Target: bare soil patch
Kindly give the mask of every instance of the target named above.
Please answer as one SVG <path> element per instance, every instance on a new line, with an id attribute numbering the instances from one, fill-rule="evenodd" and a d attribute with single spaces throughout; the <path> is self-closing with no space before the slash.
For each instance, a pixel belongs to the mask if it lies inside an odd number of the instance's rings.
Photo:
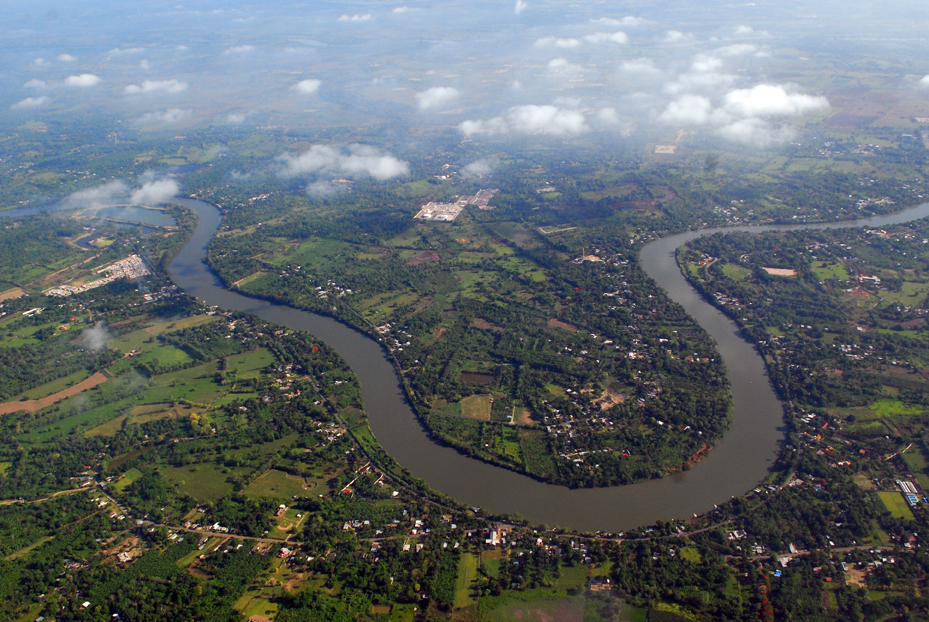
<path id="1" fill-rule="evenodd" d="M 514 418 L 514 422 L 519 425 L 533 425 L 537 422 L 533 419 L 531 411 L 527 409 L 516 409 Z"/>
<path id="2" fill-rule="evenodd" d="M 69 397 L 80 394 L 84 391 L 99 385 L 107 381 L 109 377 L 98 371 L 97 373 L 81 382 L 67 389 L 58 392 L 38 400 L 29 400 L 10 402 L 0 404 L 0 415 L 8 414 L 21 411 L 30 412 L 36 412 Z"/>
<path id="3" fill-rule="evenodd" d="M 549 320 L 549 326 L 571 332 L 578 332 L 578 327 L 566 322 L 553 318 Z"/>
<path id="4" fill-rule="evenodd" d="M 438 253 L 432 250 L 427 250 L 407 260 L 407 265 L 420 265 L 420 264 L 436 262 L 442 260 Z"/>
<path id="5" fill-rule="evenodd" d="M 472 324 L 475 327 L 484 330 L 488 330 L 496 332 L 504 332 L 505 328 L 501 326 L 493 324 L 487 320 L 482 318 L 478 318 L 473 321 Z"/>
<path id="6" fill-rule="evenodd" d="M 605 389 L 597 399 L 593 400 L 593 404 L 599 407 L 601 411 L 606 411 L 617 405 L 625 402 L 625 396 L 610 389 Z"/>
<path id="7" fill-rule="evenodd" d="M 0 302 L 4 301 L 18 298 L 26 295 L 26 291 L 19 287 L 15 287 L 0 293 Z"/>

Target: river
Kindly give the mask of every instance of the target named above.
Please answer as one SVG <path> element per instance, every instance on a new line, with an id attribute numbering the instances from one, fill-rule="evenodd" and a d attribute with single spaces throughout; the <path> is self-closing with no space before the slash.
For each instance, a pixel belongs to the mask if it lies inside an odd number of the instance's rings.
<path id="1" fill-rule="evenodd" d="M 196 200 L 176 199 L 177 203 L 195 210 L 200 220 L 191 238 L 170 264 L 169 274 L 180 287 L 207 304 L 248 313 L 292 329 L 306 331 L 333 347 L 357 374 L 371 428 L 381 445 L 404 467 L 436 489 L 470 506 L 477 506 L 494 513 L 518 514 L 535 523 L 587 531 L 619 532 L 663 520 L 691 518 L 754 488 L 763 480 L 777 456 L 783 436 L 783 408 L 770 383 L 763 360 L 751 345 L 738 336 L 736 325 L 706 301 L 689 285 L 676 264 L 675 250 L 692 239 L 718 232 L 869 227 L 882 227 L 929 217 L 929 203 L 891 215 L 841 223 L 781 226 L 741 226 L 693 231 L 666 237 L 646 245 L 641 252 L 641 267 L 714 338 L 727 368 L 733 396 L 733 418 L 729 431 L 715 449 L 689 471 L 634 485 L 610 488 L 576 489 L 542 483 L 524 475 L 468 457 L 433 442 L 410 407 L 395 370 L 378 343 L 366 335 L 330 318 L 252 298 L 225 289 L 215 274 L 204 263 L 208 245 L 220 226 L 221 216 L 217 208 Z"/>

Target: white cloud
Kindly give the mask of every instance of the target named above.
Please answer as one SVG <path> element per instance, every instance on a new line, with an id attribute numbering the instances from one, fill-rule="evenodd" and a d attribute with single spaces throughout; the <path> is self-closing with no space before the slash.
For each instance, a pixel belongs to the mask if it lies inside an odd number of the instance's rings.
<path id="1" fill-rule="evenodd" d="M 465 166 L 461 170 L 461 176 L 467 178 L 484 177 L 492 173 L 495 168 L 499 165 L 499 160 L 495 158 L 484 158 L 473 162 Z"/>
<path id="2" fill-rule="evenodd" d="M 578 76 L 584 71 L 580 65 L 571 63 L 564 58 L 557 58 L 550 61 L 547 66 L 548 71 L 553 75 L 565 77 L 573 77 Z"/>
<path id="3" fill-rule="evenodd" d="M 40 107 L 50 101 L 50 98 L 46 96 L 42 96 L 38 97 L 27 97 L 12 105 L 11 108 L 16 109 L 26 109 Z"/>
<path id="4" fill-rule="evenodd" d="M 425 91 L 416 93 L 415 98 L 417 102 L 418 110 L 425 111 L 430 109 L 443 107 L 455 100 L 460 96 L 460 92 L 456 89 L 451 87 L 432 87 Z"/>
<path id="5" fill-rule="evenodd" d="M 712 72 L 722 67 L 723 63 L 721 59 L 711 56 L 701 54 L 696 57 L 692 64 L 691 69 L 692 71 L 701 73 Z"/>
<path id="6" fill-rule="evenodd" d="M 509 120 L 514 129 L 519 132 L 549 134 L 559 136 L 576 135 L 588 131 L 584 116 L 580 111 L 562 109 L 548 105 L 543 106 L 529 105 L 514 107 L 508 113 Z"/>
<path id="7" fill-rule="evenodd" d="M 798 133 L 795 127 L 773 124 L 766 119 L 795 116 L 827 109 L 829 104 L 825 97 L 797 93 L 792 85 L 778 85 L 762 84 L 751 88 L 730 90 L 722 96 L 720 104 L 715 108 L 710 98 L 699 95 L 684 95 L 669 103 L 663 112 L 657 116 L 658 121 L 669 125 L 684 126 L 708 126 L 714 128 L 718 135 L 728 140 L 758 147 L 764 147 L 793 140 Z M 712 70 L 715 66 L 710 62 L 708 73 L 695 75 L 717 75 Z"/>
<path id="8" fill-rule="evenodd" d="M 143 52 L 145 48 L 137 47 L 127 48 L 122 49 L 118 48 L 115 48 L 106 53 L 110 57 L 115 56 L 128 55 L 137 54 Z"/>
<path id="9" fill-rule="evenodd" d="M 926 75 L 919 80 L 918 83 L 919 86 L 925 88 L 929 88 L 929 75 Z"/>
<path id="10" fill-rule="evenodd" d="M 192 110 L 188 109 L 181 109 L 173 108 L 163 111 L 151 112 L 143 114 L 138 120 L 138 123 L 142 125 L 150 125 L 154 124 L 165 125 L 173 125 L 183 121 L 192 115 Z"/>
<path id="11" fill-rule="evenodd" d="M 468 137 L 477 134 L 500 134 L 512 131 L 527 134 L 544 134 L 556 136 L 573 136 L 589 131 L 584 114 L 580 111 L 562 108 L 552 105 L 524 105 L 510 108 L 504 117 L 496 117 L 486 120 L 469 120 L 459 124 L 459 130 Z"/>
<path id="12" fill-rule="evenodd" d="M 692 35 L 683 33 L 683 32 L 676 30 L 668 30 L 665 36 L 664 41 L 670 43 L 674 43 L 688 39 L 692 37 Z"/>
<path id="13" fill-rule="evenodd" d="M 339 17 L 337 21 L 346 22 L 357 22 L 366 21 L 371 19 L 371 14 L 361 14 L 363 15 L 355 14 L 350 16 L 346 14 L 344 14 Z"/>
<path id="14" fill-rule="evenodd" d="M 189 50 L 189 47 L 185 45 L 182 44 L 177 46 L 176 47 L 175 49 L 179 51 L 185 51 Z"/>
<path id="15" fill-rule="evenodd" d="M 172 94 L 182 92 L 188 88 L 188 83 L 174 79 L 157 81 L 145 80 L 139 85 L 130 85 L 124 88 L 124 92 L 128 94 L 144 94 L 164 92 Z"/>
<path id="16" fill-rule="evenodd" d="M 617 125 L 621 122 L 615 108 L 611 107 L 604 107 L 597 111 L 597 118 L 603 125 Z"/>
<path id="17" fill-rule="evenodd" d="M 83 88 L 94 86 L 102 81 L 99 77 L 93 74 L 85 73 L 86 74 L 74 75 L 65 78 L 64 84 L 68 86 L 73 86 Z"/>
<path id="18" fill-rule="evenodd" d="M 469 137 L 476 134 L 500 134 L 509 132 L 509 127 L 507 123 L 503 118 L 498 116 L 487 120 L 467 120 L 459 124 L 459 131 Z"/>
<path id="19" fill-rule="evenodd" d="M 664 88 L 665 92 L 675 95 L 684 92 L 693 90 L 718 92 L 722 88 L 730 87 L 738 78 L 734 75 L 718 71 L 723 65 L 723 61 L 717 57 L 699 53 L 695 58 L 688 73 L 678 76 L 676 81 L 666 84 Z"/>
<path id="20" fill-rule="evenodd" d="M 653 61 L 647 58 L 639 58 L 637 59 L 622 62 L 620 69 L 623 73 L 645 75 L 656 75 L 662 73 L 655 65 Z"/>
<path id="21" fill-rule="evenodd" d="M 150 69 L 151 65 L 147 59 L 142 59 L 139 64 L 140 68 L 145 69 Z"/>
<path id="22" fill-rule="evenodd" d="M 724 126 L 717 130 L 718 134 L 731 141 L 759 147 L 766 147 L 771 145 L 784 143 L 794 139 L 798 133 L 795 128 L 788 126 L 774 126 L 763 120 L 755 118 L 739 120 Z"/>
<path id="23" fill-rule="evenodd" d="M 45 59 L 40 57 L 41 58 L 38 58 L 34 59 L 33 64 L 37 65 L 38 66 L 43 66 L 49 63 Z"/>
<path id="24" fill-rule="evenodd" d="M 573 108 L 577 108 L 581 105 L 582 99 L 575 97 L 563 96 L 554 99 L 552 103 L 557 106 L 562 107 Z"/>
<path id="25" fill-rule="evenodd" d="M 247 113 L 228 113 L 225 118 L 225 123 L 232 125 L 238 125 L 244 122 L 247 116 Z"/>
<path id="26" fill-rule="evenodd" d="M 307 185 L 306 190 L 307 194 L 316 198 L 328 198 L 342 193 L 348 191 L 340 184 L 335 184 L 328 181 L 320 180 Z"/>
<path id="27" fill-rule="evenodd" d="M 830 106 L 825 97 L 809 95 L 791 92 L 783 86 L 762 84 L 749 89 L 739 89 L 727 93 L 724 98 L 724 107 L 726 111 L 739 116 L 748 117 L 783 116 L 791 116 L 824 110 Z"/>
<path id="28" fill-rule="evenodd" d="M 144 183 L 142 187 L 132 192 L 129 199 L 132 203 L 144 205 L 157 205 L 168 201 L 176 196 L 180 189 L 178 183 L 171 179 L 160 179 L 151 181 Z"/>
<path id="29" fill-rule="evenodd" d="M 735 30 L 735 34 L 738 36 L 749 36 L 766 37 L 770 36 L 768 31 L 764 30 L 756 30 L 749 26 L 745 25 L 739 25 Z"/>
<path id="30" fill-rule="evenodd" d="M 107 329 L 103 321 L 98 321 L 94 327 L 88 328 L 82 331 L 80 338 L 83 346 L 93 351 L 99 351 L 105 348 L 108 342 L 112 340 L 113 336 Z"/>
<path id="31" fill-rule="evenodd" d="M 670 102 L 657 119 L 661 122 L 670 125 L 702 125 L 708 122 L 713 107 L 711 102 L 708 98 L 697 95 L 685 95 L 675 101 Z"/>
<path id="32" fill-rule="evenodd" d="M 314 145 L 308 150 L 298 155 L 287 153 L 280 157 L 286 167 L 279 173 L 286 177 L 317 172 L 336 172 L 346 175 L 365 175 L 380 180 L 409 175 L 409 164 L 375 147 L 355 144 L 349 146 L 348 152 L 325 145 Z"/>
<path id="33" fill-rule="evenodd" d="M 306 79 L 297 83 L 291 87 L 293 90 L 301 94 L 312 94 L 317 92 L 321 84 L 321 81 L 317 79 Z"/>
<path id="34" fill-rule="evenodd" d="M 400 6 L 393 9 L 391 13 L 397 14 L 401 14 L 410 11 L 410 8 L 406 6 Z"/>
<path id="35" fill-rule="evenodd" d="M 43 80 L 39 79 L 32 79 L 24 84 L 24 88 L 44 88 L 48 86 L 47 82 Z"/>
<path id="36" fill-rule="evenodd" d="M 524 10 L 530 5 L 524 0 L 516 0 L 515 5 L 515 14 L 519 15 Z"/>
<path id="37" fill-rule="evenodd" d="M 57 56 L 57 60 L 61 62 L 65 62 L 70 63 L 76 61 L 77 59 L 76 57 L 66 53 L 64 53 Z"/>
<path id="38" fill-rule="evenodd" d="M 758 53 L 758 46 L 751 44 L 741 43 L 743 44 L 734 44 L 718 48 L 714 53 L 725 56 L 740 56 Z"/>
<path id="39" fill-rule="evenodd" d="M 622 44 L 628 44 L 630 40 L 627 34 L 621 31 L 613 33 L 598 32 L 584 37 L 585 40 L 594 43 L 600 43 L 604 42 Z"/>
<path id="40" fill-rule="evenodd" d="M 536 40 L 534 46 L 541 47 L 553 46 L 561 48 L 571 48 L 578 47 L 581 43 L 578 39 L 572 38 L 557 38 L 552 36 L 541 38 Z"/>
<path id="41" fill-rule="evenodd" d="M 128 192 L 128 188 L 124 182 L 118 180 L 109 182 L 100 186 L 72 193 L 66 200 L 68 206 L 76 209 L 101 207 L 110 204 L 118 197 L 124 197 Z"/>
<path id="42" fill-rule="evenodd" d="M 227 55 L 234 54 L 242 54 L 249 53 L 255 50 L 255 46 L 251 45 L 241 45 L 239 46 L 234 46 L 226 49 L 223 53 Z"/>
<path id="43" fill-rule="evenodd" d="M 647 22 L 647 20 L 632 16 L 626 16 L 620 19 L 604 17 L 595 20 L 593 19 L 590 21 L 592 22 L 610 26 L 637 26 Z"/>

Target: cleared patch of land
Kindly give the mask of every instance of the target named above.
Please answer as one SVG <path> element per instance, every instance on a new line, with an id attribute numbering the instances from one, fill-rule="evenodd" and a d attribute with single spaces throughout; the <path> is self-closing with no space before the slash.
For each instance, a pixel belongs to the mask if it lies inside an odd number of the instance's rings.
<path id="1" fill-rule="evenodd" d="M 0 293 L 0 302 L 21 297 L 26 295 L 26 291 L 19 287 L 15 287 L 4 291 Z"/>
<path id="2" fill-rule="evenodd" d="M 892 491 L 883 491 L 877 493 L 883 503 L 894 518 L 898 518 L 906 520 L 914 520 L 914 515 L 900 492 Z"/>
<path id="3" fill-rule="evenodd" d="M 456 582 L 454 608 L 464 608 L 472 605 L 475 601 L 471 596 L 471 584 L 477 576 L 478 566 L 478 557 L 473 554 L 466 553 L 461 555 L 459 562 L 458 574 Z"/>
<path id="4" fill-rule="evenodd" d="M 248 496 L 259 496 L 290 499 L 294 497 L 308 497 L 312 491 L 318 487 L 318 482 L 291 475 L 282 471 L 272 469 L 257 479 L 244 490 Z"/>
<path id="5" fill-rule="evenodd" d="M 72 397 L 106 382 L 109 378 L 100 371 L 92 376 L 73 386 L 38 400 L 25 400 L 13 402 L 8 402 L 0 404 L 0 415 L 8 414 L 21 411 L 30 412 L 36 412 L 67 398 Z"/>
<path id="6" fill-rule="evenodd" d="M 493 399 L 491 395 L 473 395 L 461 400 L 461 405 L 462 415 L 469 418 L 485 420 L 489 420 L 490 418 Z"/>
<path id="7" fill-rule="evenodd" d="M 578 332 L 578 327 L 566 322 L 553 318 L 548 321 L 548 325 L 554 328 L 557 328 L 571 332 Z"/>

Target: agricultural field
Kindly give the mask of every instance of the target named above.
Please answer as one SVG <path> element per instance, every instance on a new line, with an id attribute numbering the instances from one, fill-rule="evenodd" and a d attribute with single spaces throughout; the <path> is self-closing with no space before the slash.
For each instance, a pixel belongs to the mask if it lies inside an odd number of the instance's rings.
<path id="1" fill-rule="evenodd" d="M 902 520 L 912 521 L 914 517 L 913 513 L 902 494 L 897 490 L 892 492 L 879 492 L 877 493 L 881 501 L 894 518 L 904 519 Z"/>
<path id="2" fill-rule="evenodd" d="M 287 500 L 302 497 L 308 497 L 318 495 L 317 488 L 328 491 L 325 485 L 314 479 L 308 479 L 291 475 L 274 469 L 260 476 L 245 489 L 245 493 L 250 496 Z"/>

